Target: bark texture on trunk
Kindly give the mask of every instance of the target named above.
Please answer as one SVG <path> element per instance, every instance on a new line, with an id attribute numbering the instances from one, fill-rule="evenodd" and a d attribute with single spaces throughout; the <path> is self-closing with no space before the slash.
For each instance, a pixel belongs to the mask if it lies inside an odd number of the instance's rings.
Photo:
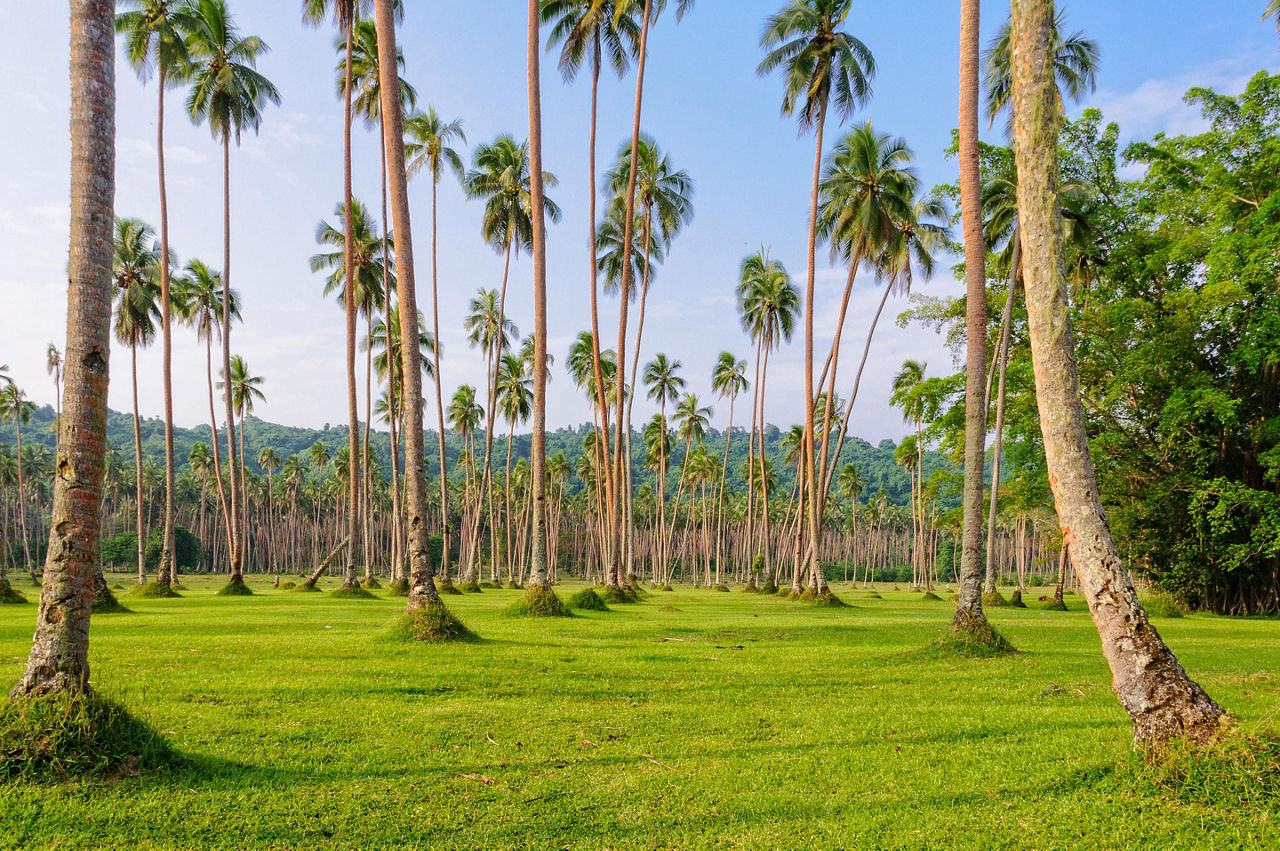
<path id="1" fill-rule="evenodd" d="M 528 584 L 532 587 L 547 585 L 545 522 L 546 503 L 545 471 L 547 305 L 546 300 L 546 243 L 542 151 L 542 126 L 540 96 L 540 20 L 538 0 L 528 0 L 528 73 L 530 140 L 530 190 L 533 245 L 535 332 L 531 462 L 532 516 L 531 521 L 532 549 Z"/>
<path id="2" fill-rule="evenodd" d="M 161 62 L 158 73 L 157 152 L 160 217 L 161 262 L 160 267 L 162 338 L 162 377 L 164 408 L 165 476 L 164 529 L 157 579 L 162 584 L 176 584 L 175 532 L 176 516 L 175 498 L 176 472 L 173 426 L 172 379 L 172 311 L 170 282 L 167 191 L 164 152 L 164 96 L 166 84 L 166 69 Z"/>
<path id="3" fill-rule="evenodd" d="M 961 23 L 959 117 L 959 156 L 966 277 L 966 433 L 962 506 L 963 520 L 957 610 L 951 626 L 954 630 L 980 628 L 987 623 L 981 599 L 982 591 L 983 505 L 986 419 L 985 388 L 987 314 L 985 284 L 985 247 L 983 243 L 979 151 L 979 0 L 961 0 Z"/>
<path id="4" fill-rule="evenodd" d="M 352 55 L 353 23 L 350 19 L 345 26 L 344 113 L 344 304 L 346 341 L 345 363 L 349 417 L 348 452 L 348 493 L 347 534 L 351 542 L 346 554 L 343 587 L 348 589 L 359 588 L 356 569 L 356 554 L 359 550 L 361 509 L 361 469 L 363 461 L 360 451 L 357 391 L 355 367 L 356 347 L 357 306 L 355 300 L 355 269 L 352 212 Z"/>
<path id="5" fill-rule="evenodd" d="M 88 645 L 94 578 L 99 566 L 99 514 L 105 449 L 112 292 L 112 242 L 115 158 L 114 3 L 109 0 L 70 0 L 71 111 L 71 168 L 69 282 L 63 413 L 58 438 L 50 539 L 33 645 L 25 671 L 10 695 L 14 698 L 52 693 L 85 691 L 89 680 Z"/>
<path id="6" fill-rule="evenodd" d="M 1062 530 L 1113 676 L 1113 690 L 1135 724 L 1135 743 L 1153 748 L 1183 736 L 1202 745 L 1212 739 L 1227 718 L 1223 710 L 1188 676 L 1146 617 L 1115 545 L 1099 495 L 1086 434 L 1062 257 L 1061 213 L 1058 194 L 1057 121 L 1051 36 L 1054 13 L 1053 0 L 1013 0 L 1012 32 L 1015 151 L 1019 177 L 1018 200 L 1025 287 L 1036 390 L 1050 482 Z"/>
<path id="7" fill-rule="evenodd" d="M 393 0 L 374 0 L 379 47 L 379 68 L 384 137 L 388 154 L 388 171 L 396 249 L 397 295 L 400 309 L 402 370 L 404 385 L 404 425 L 406 449 L 407 523 L 410 586 L 407 610 L 413 612 L 430 604 L 441 605 L 427 549 L 428 496 L 425 479 L 421 358 L 413 256 L 413 245 L 405 167 L 403 117 L 399 93 Z"/>

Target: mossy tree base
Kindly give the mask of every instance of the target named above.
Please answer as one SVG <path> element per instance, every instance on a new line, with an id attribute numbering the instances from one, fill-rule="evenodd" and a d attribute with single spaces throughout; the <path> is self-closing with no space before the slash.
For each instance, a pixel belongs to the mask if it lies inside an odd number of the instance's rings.
<path id="1" fill-rule="evenodd" d="M 0 701 L 0 741 L 5 745 L 0 751 L 0 779 L 31 778 L 112 777 L 137 774 L 180 765 L 180 757 L 155 730 L 132 716 L 122 706 L 89 692 L 76 695 L 56 695 Z"/>
<path id="2" fill-rule="evenodd" d="M 7 578 L 0 577 L 0 605 L 9 604 L 24 604 L 28 602 L 27 598 L 20 592 L 14 589 Z"/>
<path id="3" fill-rule="evenodd" d="M 438 585 L 438 593 L 441 595 L 446 595 L 461 596 L 464 592 L 451 581 Z M 404 596 L 407 596 L 408 591 L 406 581 L 406 590 Z"/>
<path id="4" fill-rule="evenodd" d="M 747 584 L 741 589 L 742 593 L 756 594 L 760 594 L 760 589 L 753 584 Z"/>
<path id="5" fill-rule="evenodd" d="M 379 590 L 384 586 L 375 578 L 377 577 L 369 576 L 363 584 L 363 587 L 368 590 Z"/>
<path id="6" fill-rule="evenodd" d="M 91 609 L 92 614 L 122 614 L 131 613 L 133 611 L 122 605 L 110 589 L 104 587 L 99 593 L 95 594 Z"/>
<path id="7" fill-rule="evenodd" d="M 573 617 L 572 612 L 550 587 L 542 585 L 528 587 L 519 601 L 507 609 L 506 613 L 510 616 L 521 617 Z"/>
<path id="8" fill-rule="evenodd" d="M 444 643 L 449 642 L 476 642 L 479 638 L 469 629 L 442 603 L 436 602 L 427 605 L 405 614 L 398 619 L 393 627 L 392 638 L 400 641 L 411 642 Z"/>
<path id="9" fill-rule="evenodd" d="M 778 587 L 771 579 L 759 587 L 759 593 L 763 595 L 776 595 L 778 592 Z"/>
<path id="10" fill-rule="evenodd" d="M 242 577 L 237 576 L 232 578 L 225 586 L 216 592 L 216 596 L 251 596 L 255 593 L 247 586 Z"/>
<path id="11" fill-rule="evenodd" d="M 629 604 L 638 602 L 638 596 L 634 590 L 625 586 L 617 586 L 613 587 L 606 587 L 601 591 L 597 589 L 597 594 L 603 599 L 606 604 Z"/>
<path id="12" fill-rule="evenodd" d="M 608 606 L 592 588 L 586 588 L 572 595 L 568 601 L 568 606 L 572 609 L 586 611 L 609 611 Z"/>
<path id="13" fill-rule="evenodd" d="M 481 584 L 474 581 L 463 583 L 459 586 L 461 591 L 467 593 L 482 593 L 482 589 Z"/>
<path id="14" fill-rule="evenodd" d="M 320 592 L 321 590 L 316 584 L 308 581 L 304 581 L 292 589 L 294 592 L 311 593 Z"/>
<path id="15" fill-rule="evenodd" d="M 984 592 L 982 596 L 982 604 L 984 608 L 1005 608 L 1010 606 L 1009 601 L 997 591 L 991 591 L 989 592 Z"/>
<path id="16" fill-rule="evenodd" d="M 808 600 L 814 607 L 823 608 L 840 608 L 842 609 L 853 608 L 851 605 L 840 598 L 828 588 L 818 593 L 814 593 Z"/>
<path id="17" fill-rule="evenodd" d="M 494 590 L 501 589 L 501 584 L 490 580 L 479 582 L 479 587 L 483 589 Z"/>
<path id="18" fill-rule="evenodd" d="M 732 590 L 726 585 L 722 584 L 717 584 L 712 586 L 711 590 L 718 592 L 728 593 Z"/>
<path id="19" fill-rule="evenodd" d="M 931 591 L 926 591 L 921 597 L 922 600 L 935 601 L 942 601 L 942 598 L 933 592 Z"/>
<path id="20" fill-rule="evenodd" d="M 132 596 L 144 598 L 177 598 L 181 596 L 178 592 L 173 589 L 170 585 L 152 580 L 140 585 L 135 586 L 129 593 Z"/>
<path id="21" fill-rule="evenodd" d="M 1022 599 L 1022 593 L 1020 589 L 1015 589 L 1010 598 L 1009 602 L 1009 606 L 1013 608 L 1019 608 L 1023 609 L 1028 608 Z"/>
<path id="22" fill-rule="evenodd" d="M 344 599 L 377 599 L 376 595 L 361 587 L 358 583 L 344 584 L 344 585 L 330 593 L 330 597 Z"/>
<path id="23" fill-rule="evenodd" d="M 940 654 L 972 658 L 987 658 L 1015 654 L 1018 650 L 986 621 L 958 611 L 948 632 L 938 639 L 934 647 Z"/>
<path id="24" fill-rule="evenodd" d="M 1043 610 L 1050 611 L 1068 611 L 1068 608 L 1063 600 L 1051 600 L 1043 606 Z"/>
<path id="25" fill-rule="evenodd" d="M 1234 727 L 1224 726 L 1212 741 L 1202 746 L 1185 739 L 1170 743 L 1158 751 L 1137 751 L 1132 755 L 1128 773 L 1131 781 L 1140 791 L 1159 794 L 1188 805 L 1245 810 L 1273 809 L 1280 798 L 1280 736 L 1269 733 L 1250 735 Z"/>

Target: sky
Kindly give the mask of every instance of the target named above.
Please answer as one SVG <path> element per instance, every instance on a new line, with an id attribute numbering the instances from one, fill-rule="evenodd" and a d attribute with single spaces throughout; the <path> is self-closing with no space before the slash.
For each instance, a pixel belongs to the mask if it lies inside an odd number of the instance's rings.
<path id="1" fill-rule="evenodd" d="M 695 182 L 694 216 L 653 278 L 642 345 L 642 364 L 659 351 L 681 361 L 689 389 L 715 408 L 713 423 L 723 429 L 731 412 L 710 389 L 710 369 L 723 349 L 751 362 L 755 351 L 739 323 L 734 296 L 740 260 L 763 247 L 782 260 L 803 292 L 813 139 L 780 114 L 781 81 L 756 75 L 761 25 L 783 0 L 700 0 L 680 24 L 665 14 L 651 33 L 642 126 Z M 256 415 L 274 422 L 316 428 L 346 422 L 343 318 L 338 302 L 322 296 L 322 276 L 308 270 L 318 220 L 331 218 L 342 189 L 342 110 L 335 91 L 334 31 L 302 27 L 297 0 L 229 0 L 240 31 L 260 35 L 272 49 L 257 66 L 280 88 L 282 104 L 266 110 L 260 130 L 231 152 L 232 284 L 241 294 L 244 322 L 232 330 L 232 347 L 265 382 Z M 10 118 L 0 136 L 0 362 L 35 403 L 52 404 L 55 388 L 45 369 L 46 344 L 65 341 L 69 145 L 68 4 L 0 0 L 0 19 L 23 24 L 0 57 L 0 113 Z M 1071 29 L 1083 29 L 1102 48 L 1098 89 L 1071 113 L 1092 105 L 1120 124 L 1123 140 L 1197 131 L 1203 123 L 1180 99 L 1192 85 L 1236 93 L 1258 69 L 1280 70 L 1280 40 L 1271 24 L 1258 21 L 1264 0 L 1075 0 L 1064 4 Z M 409 0 L 399 38 L 420 104 L 463 122 L 468 150 L 506 132 L 527 136 L 525 3 L 520 0 L 477 0 L 449 4 Z M 957 165 L 944 156 L 957 111 L 958 1 L 855 2 L 845 28 L 868 44 L 878 62 L 873 99 L 851 119 L 908 139 L 925 187 L 954 181 Z M 563 83 L 553 54 L 543 59 L 544 166 L 560 179 L 548 193 L 565 213 L 548 231 L 549 347 L 557 362 L 549 388 L 548 425 L 553 428 L 589 421 L 589 407 L 562 369 L 569 344 L 589 323 L 586 255 L 589 78 Z M 447 177 L 439 192 L 439 258 L 443 388 L 447 399 L 462 382 L 484 387 L 483 355 L 468 346 L 461 321 L 476 290 L 500 286 L 503 260 L 480 238 L 480 209 Z M 222 266 L 221 156 L 206 127 L 194 127 L 183 112 L 181 89 L 167 94 L 166 138 L 171 244 L 183 264 L 194 257 Z M 900 328 L 886 316 L 876 333 L 850 431 L 873 442 L 902 436 L 909 429 L 888 401 L 891 378 L 906 358 L 927 361 L 929 375 L 950 374 L 958 368 L 939 335 L 922 327 Z M 155 83 L 145 86 L 117 59 L 117 213 L 158 225 Z M 174 420 L 185 427 L 208 422 L 203 346 L 188 328 L 174 326 Z M 799 335 L 770 359 L 766 419 L 779 425 L 799 421 L 803 398 L 803 340 Z M 598 161 L 605 169 L 629 136 L 635 77 L 601 77 Z M 873 276 L 858 275 L 845 336 L 839 393 L 846 396 L 879 293 Z M 430 308 L 430 185 L 421 178 L 409 187 L 421 308 Z M 845 274 L 820 249 L 815 303 L 820 353 L 828 346 Z M 380 204 L 377 136 L 356 125 L 354 193 L 376 210 Z M 148 418 L 162 414 L 159 344 L 138 353 L 139 408 Z M 522 333 L 532 330 L 531 262 L 522 255 L 512 265 L 508 313 Z M 114 345 L 110 406 L 130 411 L 129 351 Z M 917 280 L 914 292 L 935 297 L 962 294 L 945 261 L 932 281 Z M 1007 15 L 1008 4 L 988 1 L 982 6 L 984 45 Z M 606 343 L 616 337 L 617 299 L 602 298 L 601 324 Z M 637 398 L 634 422 L 647 420 L 652 405 Z M 893 298 L 889 309 L 894 316 L 908 305 Z M 734 412 L 741 426 L 750 403 Z"/>

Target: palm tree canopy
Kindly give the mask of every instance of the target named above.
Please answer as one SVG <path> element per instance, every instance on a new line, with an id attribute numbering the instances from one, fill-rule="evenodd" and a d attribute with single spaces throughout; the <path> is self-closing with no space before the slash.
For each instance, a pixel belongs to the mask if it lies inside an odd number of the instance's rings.
<path id="1" fill-rule="evenodd" d="M 238 145 L 243 129 L 256 131 L 261 124 L 262 110 L 267 103 L 280 104 L 280 95 L 274 84 L 256 70 L 257 57 L 270 51 L 267 45 L 259 36 L 241 36 L 223 0 L 192 0 L 190 7 L 191 15 L 187 43 L 193 67 L 191 74 L 192 87 L 186 102 L 188 112 L 196 125 L 207 121 L 215 138 L 228 142 L 233 136 Z"/>
<path id="2" fill-rule="evenodd" d="M 180 275 L 174 277 L 172 284 L 172 302 L 175 312 L 188 324 L 195 328 L 198 339 L 205 339 L 215 332 L 220 335 L 223 306 L 223 294 L 222 275 L 198 259 L 192 259 Z M 230 292 L 231 319 L 236 320 L 241 318 L 239 293 L 233 288 Z"/>
<path id="3" fill-rule="evenodd" d="M 160 317 L 159 301 L 160 291 L 158 280 L 161 255 L 154 230 L 139 220 L 116 218 L 113 245 L 113 281 L 116 293 L 114 330 L 117 340 L 126 346 L 145 347 L 153 341 L 157 330 L 156 322 Z"/>
<path id="4" fill-rule="evenodd" d="M 519 356 L 509 353 L 503 355 L 498 363 L 496 389 L 497 393 L 497 406 L 503 417 L 511 424 L 524 423 L 531 416 L 533 397 L 533 379 L 526 369 L 526 365 Z"/>
<path id="5" fill-rule="evenodd" d="M 912 166 L 913 154 L 905 140 L 876 132 L 869 121 L 856 127 L 839 141 L 827 159 L 821 180 L 818 231 L 820 237 L 830 241 L 832 257 L 841 256 L 848 262 L 856 258 L 865 259 L 890 240 L 896 222 L 909 218 L 919 179 Z"/>
<path id="6" fill-rule="evenodd" d="M 773 348 L 790 339 L 801 308 L 799 293 L 782 263 L 769 257 L 764 249 L 744 259 L 740 269 L 740 280 L 737 292 L 738 306 L 743 327 L 753 340 L 761 341 L 766 349 Z"/>
<path id="7" fill-rule="evenodd" d="M 677 430 L 679 437 L 689 443 L 699 443 L 705 438 L 707 425 L 713 412 L 711 407 L 701 405 L 699 399 L 696 394 L 689 393 L 684 395 L 677 404 L 674 416 L 678 425 Z"/>
<path id="8" fill-rule="evenodd" d="M 117 0 L 118 12 L 115 19 L 115 28 L 124 38 L 124 50 L 127 61 L 144 84 L 156 70 L 163 69 L 166 77 L 165 83 L 169 86 L 180 84 L 188 70 L 190 58 L 183 32 L 192 26 L 189 0 Z"/>
<path id="9" fill-rule="evenodd" d="M 801 130 L 814 126 L 832 101 L 841 116 L 846 117 L 870 99 L 872 93 L 871 82 L 876 72 L 875 60 L 869 48 L 860 40 L 839 29 L 850 12 L 852 0 L 792 0 L 784 9 L 766 20 L 760 41 L 761 47 L 769 51 L 757 68 L 757 74 L 764 75 L 781 68 L 784 76 L 783 116 L 797 115 Z"/>
<path id="10" fill-rule="evenodd" d="M 363 314 L 382 310 L 384 302 L 384 278 L 395 286 L 394 272 L 387 266 L 389 259 L 383 255 L 383 242 L 377 223 L 360 200 L 352 197 L 352 236 L 355 270 L 355 303 Z M 346 277 L 345 270 L 345 227 L 344 204 L 340 201 L 335 207 L 336 226 L 323 220 L 318 223 L 316 230 L 316 242 L 322 245 L 332 246 L 334 250 L 313 255 L 309 262 L 311 271 L 333 270 L 324 283 L 324 295 L 336 295 L 340 308 L 345 300 Z M 386 247 L 393 248 L 389 237 Z"/>
<path id="11" fill-rule="evenodd" d="M 470 302 L 468 315 L 464 318 L 464 327 L 468 334 L 468 339 L 471 344 L 479 347 L 489 355 L 504 351 L 509 347 L 512 335 L 518 338 L 519 332 L 513 321 L 501 315 L 499 308 L 499 296 L 498 291 L 481 289 Z"/>
<path id="12" fill-rule="evenodd" d="M 264 400 L 265 397 L 261 389 L 264 379 L 259 376 L 253 376 L 249 373 L 247 365 L 242 356 L 237 354 L 231 356 L 230 363 L 232 402 L 236 414 L 241 417 L 253 411 L 255 400 Z M 226 383 L 220 380 L 217 384 L 218 389 L 223 389 Z"/>
<path id="13" fill-rule="evenodd" d="M 713 368 L 711 388 L 723 397 L 732 399 L 749 388 L 749 383 L 746 377 L 747 362 L 736 358 L 731 352 L 723 351 L 718 355 L 716 364 Z"/>
<path id="14" fill-rule="evenodd" d="M 372 20 L 362 19 L 355 22 L 351 55 L 352 103 L 353 114 L 360 116 L 366 127 L 375 127 L 381 114 L 381 89 L 376 26 Z M 336 66 L 336 93 L 342 98 L 346 93 L 346 39 L 340 35 L 335 40 L 335 47 L 342 55 Z M 417 90 L 401 76 L 397 76 L 402 107 L 406 113 L 413 109 L 417 102 Z M 403 51 L 397 44 L 397 65 L 402 72 L 405 64 Z"/>
<path id="15" fill-rule="evenodd" d="M 653 224 L 653 231 L 667 247 L 673 238 L 693 217 L 692 197 L 694 189 L 694 181 L 685 170 L 675 170 L 668 155 L 662 152 L 653 137 L 642 133 L 637 142 L 635 207 L 646 224 L 651 217 Z M 620 147 L 616 163 L 605 175 L 604 192 L 623 199 L 628 190 L 631 168 L 631 143 L 628 139 Z"/>
<path id="16" fill-rule="evenodd" d="M 625 222 L 626 201 L 624 196 L 615 196 L 608 204 L 603 220 L 598 224 L 596 233 L 597 269 L 604 277 L 604 291 L 610 295 L 617 293 L 621 286 L 623 266 L 625 259 Z M 663 243 L 657 233 L 650 233 L 642 212 L 637 211 L 636 221 L 632 229 L 632 249 L 630 253 L 631 281 L 642 281 L 646 259 L 648 264 L 650 282 L 655 276 L 655 266 L 665 261 L 666 252 Z M 629 300 L 634 301 L 640 288 L 632 286 L 629 290 Z"/>
<path id="17" fill-rule="evenodd" d="M 594 63 L 598 48 L 600 64 L 610 66 L 619 78 L 624 75 L 631 61 L 639 55 L 640 24 L 634 14 L 634 6 L 626 2 L 618 3 L 613 0 L 541 0 L 541 23 L 550 26 L 546 49 L 550 53 L 558 44 L 561 48 L 558 66 L 565 82 L 572 81 L 589 55 Z"/>
<path id="18" fill-rule="evenodd" d="M 672 360 L 664 353 L 658 353 L 653 360 L 645 366 L 642 381 L 649 389 L 646 397 L 662 404 L 676 401 L 686 385 L 685 379 L 678 374 L 682 365 L 679 360 Z"/>
<path id="19" fill-rule="evenodd" d="M 473 154 L 473 168 L 465 175 L 464 188 L 469 199 L 484 201 L 485 207 L 482 219 L 482 237 L 500 253 L 511 247 L 517 250 L 532 250 L 532 212 L 530 192 L 529 154 L 527 142 L 519 143 L 509 134 L 501 134 L 492 143 L 479 145 Z M 548 198 L 544 198 L 546 215 L 553 223 L 561 219 L 561 208 Z M 558 185 L 558 179 L 549 172 L 544 172 L 543 181 L 548 188 Z"/>
<path id="20" fill-rule="evenodd" d="M 427 112 L 414 112 L 405 119 L 404 128 L 407 139 L 405 144 L 406 169 L 408 177 L 412 178 L 425 169 L 435 182 L 439 180 L 446 165 L 456 176 L 461 184 L 466 180 L 465 167 L 461 157 L 451 145 L 456 141 L 465 144 L 466 140 L 460 119 L 445 123 L 433 107 L 428 107 Z"/>

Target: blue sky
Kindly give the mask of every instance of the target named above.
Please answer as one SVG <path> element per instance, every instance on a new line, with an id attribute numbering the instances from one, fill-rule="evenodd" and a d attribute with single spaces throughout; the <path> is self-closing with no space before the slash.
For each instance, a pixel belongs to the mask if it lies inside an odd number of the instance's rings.
<path id="1" fill-rule="evenodd" d="M 718 427 L 727 423 L 728 406 L 711 395 L 708 374 L 719 350 L 750 359 L 754 351 L 739 325 L 733 299 L 739 261 L 764 244 L 803 285 L 811 141 L 779 114 L 780 82 L 756 76 L 760 25 L 782 0 L 701 0 L 680 25 L 665 15 L 651 37 L 643 127 L 696 182 L 695 216 L 654 278 L 642 350 L 644 360 L 660 350 L 682 361 L 689 388 L 715 407 Z M 333 32 L 302 28 L 294 0 L 231 0 L 241 31 L 260 34 L 273 49 L 258 66 L 281 88 L 283 104 L 266 112 L 261 133 L 232 152 L 233 284 L 242 294 L 246 322 L 232 331 L 233 347 L 266 382 L 260 417 L 313 428 L 346 421 L 342 311 L 321 296 L 321 279 L 307 269 L 317 221 L 330 216 L 342 193 L 341 108 L 334 92 Z M 67 185 L 67 4 L 0 0 L 1 20 L 22 22 L 23 38 L 0 55 L 0 109 L 13 120 L 0 138 L 6 190 L 0 197 L 0 360 L 36 402 L 51 403 L 54 389 L 44 370 L 44 345 L 64 340 Z M 1127 138 L 1197 130 L 1198 118 L 1180 100 L 1194 84 L 1236 92 L 1258 68 L 1280 69 L 1277 33 L 1258 19 L 1264 0 L 1076 0 L 1066 5 L 1069 22 L 1098 41 L 1102 52 L 1098 91 L 1084 105 L 1101 107 Z M 401 36 L 410 82 L 445 117 L 462 119 L 471 146 L 506 132 L 527 135 L 524 2 L 512 0 L 443 4 L 410 0 Z M 854 118 L 909 140 L 925 185 L 953 181 L 955 165 L 943 156 L 956 115 L 958 1 L 924 0 L 912 3 L 856 2 L 846 28 L 869 45 L 878 63 L 874 100 Z M 588 325 L 586 272 L 588 80 L 564 86 L 551 56 L 543 59 L 545 166 L 561 180 L 551 194 L 566 214 L 548 233 L 550 347 L 558 362 L 549 393 L 549 425 L 574 425 L 589 418 L 587 406 L 559 367 L 572 338 Z M 447 181 L 440 191 L 441 317 L 446 397 L 462 382 L 483 386 L 483 360 L 466 345 L 461 320 L 476 289 L 500 284 L 501 259 L 479 239 L 480 208 Z M 181 257 L 221 264 L 221 160 L 207 129 L 190 126 L 175 90 L 168 97 L 167 145 L 172 245 Z M 117 213 L 159 223 L 155 173 L 155 93 L 119 63 Z M 851 431 L 873 441 L 906 433 L 900 414 L 887 406 L 890 380 L 904 358 L 926 359 L 931 375 L 952 372 L 951 356 L 935 333 L 881 321 Z M 203 348 L 182 328 L 175 343 L 175 415 L 181 426 L 207 422 Z M 802 401 L 802 346 L 799 339 L 770 360 L 768 420 L 781 424 L 797 421 Z M 602 79 L 598 160 L 607 167 L 629 132 L 634 79 Z M 846 394 L 877 293 L 874 279 L 861 275 L 850 311 L 841 395 Z M 355 193 L 376 208 L 379 200 L 376 136 L 356 130 Z M 429 185 L 410 186 L 421 288 L 429 283 Z M 844 272 L 820 263 L 816 303 L 820 338 L 829 339 Z M 509 313 L 523 333 L 532 327 L 529 259 L 513 264 Z M 153 417 L 161 412 L 158 347 L 139 356 L 142 413 Z M 129 410 L 128 351 L 115 349 L 111 407 Z M 946 271 L 916 290 L 935 296 L 962 291 Z M 985 2 L 984 43 L 1007 14 L 1007 3 Z M 601 322 L 606 340 L 616 336 L 616 301 L 604 299 Z M 636 422 L 651 413 L 638 399 Z"/>

